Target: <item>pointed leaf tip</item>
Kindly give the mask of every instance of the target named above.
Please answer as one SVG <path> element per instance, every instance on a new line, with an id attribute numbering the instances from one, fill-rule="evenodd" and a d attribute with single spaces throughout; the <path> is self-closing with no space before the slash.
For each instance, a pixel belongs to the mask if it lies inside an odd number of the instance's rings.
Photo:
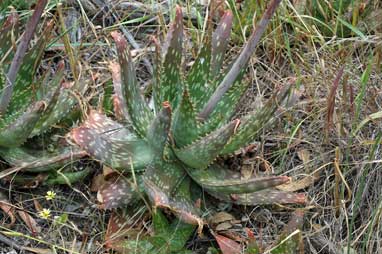
<path id="1" fill-rule="evenodd" d="M 238 123 L 237 121 L 233 121 L 228 124 L 203 137 L 187 146 L 180 149 L 174 149 L 175 153 L 178 158 L 189 167 L 197 169 L 203 169 L 209 166 L 215 159 L 233 135 Z"/>
<path id="2" fill-rule="evenodd" d="M 169 101 L 166 101 L 162 103 L 163 109 L 165 109 L 167 112 L 168 110 L 171 111 L 171 106 Z"/>
<path id="3" fill-rule="evenodd" d="M 182 9 L 180 5 L 176 5 L 176 17 L 177 19 L 182 18 Z"/>
<path id="4" fill-rule="evenodd" d="M 115 42 L 117 47 L 119 50 L 123 50 L 127 47 L 127 43 L 125 39 L 120 32 L 116 31 L 111 32 L 110 34 Z"/>

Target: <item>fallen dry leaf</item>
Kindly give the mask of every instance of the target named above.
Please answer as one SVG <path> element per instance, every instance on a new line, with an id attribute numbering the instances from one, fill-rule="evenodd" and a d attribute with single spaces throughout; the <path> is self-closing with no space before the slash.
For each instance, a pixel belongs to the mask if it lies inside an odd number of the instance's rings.
<path id="1" fill-rule="evenodd" d="M 4 194 L 0 192 L 0 207 L 8 217 L 7 219 L 11 220 L 10 221 L 10 223 L 6 224 L 3 221 L 3 225 L 6 227 L 10 227 L 14 224 L 16 220 L 13 207 L 9 202 L 5 195 Z"/>
<path id="2" fill-rule="evenodd" d="M 39 201 L 36 199 L 33 200 L 34 206 L 37 212 L 39 212 L 43 210 L 43 208 Z"/>
<path id="3" fill-rule="evenodd" d="M 29 229 L 33 236 L 35 236 L 39 233 L 41 232 L 41 227 L 39 227 L 37 223 L 33 217 L 25 211 L 19 210 L 17 212 L 19 216 L 25 223 Z"/>
<path id="4" fill-rule="evenodd" d="M 90 189 L 91 192 L 95 192 L 99 191 L 101 186 L 106 182 L 104 178 L 104 175 L 103 174 L 99 174 L 93 177 Z"/>
<path id="5" fill-rule="evenodd" d="M 115 212 L 113 212 L 109 220 L 105 236 L 105 240 L 104 244 L 107 249 L 112 249 L 121 253 L 125 253 L 124 241 L 128 238 L 135 239 L 138 235 L 142 233 L 141 231 L 131 227 L 131 226 L 127 221 L 125 217 Z"/>
<path id="6" fill-rule="evenodd" d="M 235 218 L 230 214 L 226 212 L 219 212 L 215 214 L 209 219 L 209 223 L 212 224 L 217 224 L 228 221 L 235 220 Z"/>
<path id="7" fill-rule="evenodd" d="M 214 236 L 221 250 L 222 254 L 241 254 L 242 252 L 242 248 L 240 244 L 228 238 L 221 235 L 216 234 Z"/>

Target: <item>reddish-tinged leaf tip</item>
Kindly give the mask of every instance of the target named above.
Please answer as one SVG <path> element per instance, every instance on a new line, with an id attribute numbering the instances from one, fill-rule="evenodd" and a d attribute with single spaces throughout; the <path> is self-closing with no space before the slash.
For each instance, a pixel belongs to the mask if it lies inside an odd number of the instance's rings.
<path id="1" fill-rule="evenodd" d="M 57 65 L 57 69 L 56 73 L 57 73 L 62 70 L 64 69 L 65 65 L 65 64 L 64 60 L 60 60 L 58 64 Z"/>
<path id="2" fill-rule="evenodd" d="M 178 5 L 176 5 L 176 17 L 177 19 L 182 18 L 182 8 Z"/>
<path id="3" fill-rule="evenodd" d="M 47 106 L 45 102 L 43 101 L 40 101 L 36 102 L 36 103 L 34 107 L 37 111 L 38 112 L 43 112 L 46 108 Z"/>
<path id="4" fill-rule="evenodd" d="M 218 234 L 214 235 L 214 236 L 222 252 L 222 254 L 238 254 L 242 253 L 242 249 L 241 245 L 234 241 L 228 238 L 221 235 L 216 235 Z"/>
<path id="5" fill-rule="evenodd" d="M 117 31 L 113 31 L 112 33 L 111 31 L 111 35 L 116 44 L 117 50 L 121 52 L 123 52 L 127 47 L 127 42 L 126 40 L 121 33 Z"/>

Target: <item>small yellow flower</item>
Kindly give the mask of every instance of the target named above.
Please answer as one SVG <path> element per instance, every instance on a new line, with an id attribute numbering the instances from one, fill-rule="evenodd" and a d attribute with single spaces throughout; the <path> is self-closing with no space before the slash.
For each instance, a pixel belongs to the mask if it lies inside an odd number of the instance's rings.
<path id="1" fill-rule="evenodd" d="M 55 199 L 56 195 L 57 194 L 53 191 L 47 191 L 46 196 L 45 195 L 46 200 L 51 200 Z"/>
<path id="2" fill-rule="evenodd" d="M 44 208 L 43 210 L 39 212 L 39 216 L 44 219 L 48 219 L 50 217 L 51 213 L 52 212 L 48 209 Z"/>

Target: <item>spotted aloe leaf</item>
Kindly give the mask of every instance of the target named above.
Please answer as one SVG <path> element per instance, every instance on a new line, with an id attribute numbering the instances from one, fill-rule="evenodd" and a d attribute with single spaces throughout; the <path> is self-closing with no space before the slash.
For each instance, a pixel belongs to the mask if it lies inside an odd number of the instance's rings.
<path id="1" fill-rule="evenodd" d="M 58 66 L 57 70 L 53 77 L 50 80 L 50 76 L 48 76 L 42 81 L 42 85 L 37 93 L 38 99 L 43 99 L 49 102 L 47 108 L 44 112 L 39 120 L 36 124 L 34 129 L 32 132 L 31 137 L 39 134 L 43 132 L 48 128 L 55 123 L 50 120 L 53 115 L 58 118 L 64 115 L 57 116 L 61 113 L 58 109 L 58 103 L 62 103 L 61 99 L 62 99 L 63 95 L 67 91 L 63 91 L 66 87 L 60 85 L 63 79 L 64 71 L 64 62 L 60 62 Z"/>
<path id="2" fill-rule="evenodd" d="M 233 20 L 233 16 L 231 11 L 226 11 L 222 17 L 212 37 L 212 44 L 211 51 L 212 49 L 211 69 L 211 73 L 212 77 L 217 77 L 221 70 L 223 62 L 229 39 L 231 32 L 232 24 Z"/>
<path id="3" fill-rule="evenodd" d="M 216 106 L 216 107 L 207 120 L 202 125 L 199 131 L 200 135 L 210 132 L 215 129 L 220 127 L 225 124 L 231 119 L 235 112 L 237 108 L 236 107 L 237 103 L 243 95 L 247 89 L 249 84 L 248 82 L 240 82 L 238 81 L 232 86 L 222 98 Z"/>
<path id="4" fill-rule="evenodd" d="M 83 122 L 82 127 L 88 128 L 93 130 L 99 135 L 103 135 L 108 138 L 112 140 L 128 141 L 133 141 L 139 138 L 123 125 L 115 121 L 103 114 L 95 110 L 91 110 L 86 120 Z"/>
<path id="5" fill-rule="evenodd" d="M 18 33 L 19 26 L 18 25 L 18 21 L 19 17 L 15 11 L 12 11 L 11 13 L 3 24 L 0 30 L 0 61 L 7 63 L 7 59 L 12 55 L 13 54 L 9 54 L 10 56 L 6 57 L 5 56 L 11 48 L 13 43 L 12 38 L 17 37 Z"/>
<path id="6" fill-rule="evenodd" d="M 35 92 L 38 88 L 37 86 L 41 84 L 40 82 L 33 83 L 34 77 L 42 59 L 43 54 L 45 50 L 45 47 L 50 38 L 53 27 L 53 23 L 49 22 L 45 27 L 41 35 L 36 43 L 26 54 L 22 60 L 21 67 L 17 73 L 16 78 L 14 85 L 13 95 L 8 107 L 8 112 L 14 112 L 23 108 L 31 103 L 35 98 L 36 100 Z"/>
<path id="7" fill-rule="evenodd" d="M 131 134 L 128 138 L 124 140 L 112 139 L 108 133 L 98 133 L 94 129 L 83 127 L 79 127 L 72 130 L 71 137 L 79 146 L 87 151 L 89 155 L 115 169 L 119 169 L 128 170 L 132 168 L 137 169 L 141 169 L 147 165 L 152 159 L 152 153 L 150 148 L 145 141 Z"/>
<path id="8" fill-rule="evenodd" d="M 173 136 L 176 146 L 181 148 L 191 143 L 199 137 L 198 132 L 198 124 L 196 118 L 196 114 L 193 106 L 190 100 L 187 90 L 183 91 L 183 97 L 181 102 L 174 114 L 172 130 Z"/>
<path id="9" fill-rule="evenodd" d="M 175 220 L 170 224 L 167 219 L 160 210 L 156 210 L 153 215 L 152 222 L 153 220 L 153 227 L 155 235 L 147 239 L 156 247 L 159 253 L 177 253 L 183 250 L 187 241 L 195 230 L 195 227 L 192 225 L 186 224 L 179 220 Z"/>
<path id="10" fill-rule="evenodd" d="M 261 129 L 262 129 L 268 124 L 269 124 L 274 117 L 274 114 L 278 108 L 281 101 L 288 95 L 290 86 L 283 88 L 278 95 L 276 95 L 269 99 L 265 106 L 258 110 L 254 112 L 248 114 L 241 119 L 241 124 L 238 129 L 236 134 L 232 138 L 225 148 L 222 150 L 221 155 L 233 153 L 234 152 L 245 145 L 256 137 Z"/>
<path id="11" fill-rule="evenodd" d="M 272 0 L 269 4 L 260 21 L 249 38 L 246 44 L 238 57 L 229 69 L 229 70 L 211 96 L 208 100 L 208 102 L 204 105 L 203 109 L 199 114 L 199 118 L 206 120 L 210 115 L 213 111 L 220 100 L 232 86 L 245 68 L 249 61 L 251 56 L 255 50 L 262 36 L 265 31 L 266 27 L 270 21 L 281 1 L 282 0 Z"/>
<path id="12" fill-rule="evenodd" d="M 161 70 L 160 79 L 158 86 L 154 87 L 155 92 L 153 93 L 159 95 L 159 98 L 155 99 L 157 103 L 161 103 L 165 101 L 169 101 L 172 108 L 176 108 L 181 98 L 183 88 L 181 81 L 181 67 L 182 53 L 183 33 L 182 14 L 181 9 L 178 5 L 175 12 L 175 18 L 169 29 L 166 40 L 165 46 L 163 47 L 163 51 L 164 59 Z M 161 108 L 159 104 L 156 108 Z"/>
<path id="13" fill-rule="evenodd" d="M 36 123 L 45 109 L 46 106 L 44 102 L 40 101 L 32 105 L 31 109 L 25 112 L 20 116 L 10 123 L 2 128 L 0 131 L 0 146 L 9 147 L 16 147 L 24 143 L 29 136 L 33 129 Z M 6 119 L 12 119 L 10 116 Z"/>
<path id="14" fill-rule="evenodd" d="M 52 170 L 57 168 L 61 168 L 85 156 L 86 154 L 83 150 L 64 148 L 59 150 L 52 153 L 45 151 L 38 151 L 22 147 L 16 148 L 4 148 L 0 149 L 0 155 L 10 164 L 14 167 L 21 167 L 23 171 L 34 172 L 43 172 Z"/>
<path id="15" fill-rule="evenodd" d="M 207 34 L 204 44 L 188 75 L 187 82 L 191 96 L 191 100 L 195 105 L 196 109 L 200 111 L 216 87 L 217 79 L 219 76 L 224 58 L 224 56 L 229 39 L 232 25 L 232 14 L 230 11 L 226 11 L 216 29 L 212 35 Z"/>
<path id="16" fill-rule="evenodd" d="M 162 158 L 168 137 L 172 118 L 170 105 L 168 102 L 164 102 L 161 111 L 157 115 L 150 125 L 150 126 L 147 132 L 147 140 L 149 145 L 154 152 L 157 157 Z"/>
<path id="17" fill-rule="evenodd" d="M 184 163 L 190 167 L 195 168 L 203 169 L 210 165 L 220 152 L 234 133 L 239 124 L 239 120 L 236 120 L 211 133 L 205 137 L 198 140 L 187 146 L 180 149 L 174 149 L 176 156 Z"/>
<path id="18" fill-rule="evenodd" d="M 137 195 L 134 191 L 134 189 L 131 184 L 127 179 L 122 176 L 116 176 L 107 180 L 100 188 L 97 194 L 97 197 L 101 205 L 100 205 L 102 209 L 110 209 L 122 207 L 128 205 L 132 198 Z"/>
<path id="19" fill-rule="evenodd" d="M 113 86 L 113 106 L 115 115 L 117 119 L 123 121 L 125 115 L 126 117 L 129 113 L 128 108 L 123 95 L 122 88 L 121 72 L 121 68 L 119 64 L 115 62 L 111 62 L 109 65 L 109 68 L 112 74 Z"/>
<path id="20" fill-rule="evenodd" d="M 124 116 L 126 119 L 130 119 L 137 133 L 142 137 L 146 136 L 147 128 L 149 124 L 151 119 L 153 118 L 152 113 L 145 102 L 140 93 L 139 87 L 136 79 L 135 68 L 131 58 L 130 52 L 128 49 L 127 42 L 122 35 L 117 32 L 113 32 L 112 35 L 116 44 L 117 48 L 119 63 L 121 67 L 122 94 L 121 101 L 124 105 L 127 105 L 127 109 L 129 114 Z M 124 110 L 122 113 L 126 113 Z"/>
<path id="21" fill-rule="evenodd" d="M 25 31 L 19 41 L 15 54 L 12 59 L 9 69 L 7 70 L 5 86 L 3 87 L 0 100 L 0 112 L 3 116 L 7 111 L 7 109 L 9 113 L 9 105 L 11 101 L 15 86 L 15 82 L 20 76 L 18 74 L 22 65 L 22 69 L 27 69 L 29 70 L 37 66 L 34 66 L 23 65 L 23 60 L 27 51 L 30 42 L 36 29 L 44 9 L 47 3 L 47 0 L 38 0 L 35 6 L 35 10 L 30 18 L 27 23 Z M 32 57 L 39 54 L 31 54 Z M 29 83 L 30 79 L 25 80 Z"/>
<path id="22" fill-rule="evenodd" d="M 211 46 L 211 40 L 209 35 L 207 35 L 204 46 L 202 47 L 199 54 L 191 68 L 191 69 L 187 77 L 187 86 L 191 97 L 190 99 L 195 106 L 197 111 L 201 110 L 204 102 L 203 99 L 207 89 L 208 91 L 210 85 L 209 81 L 210 73 L 211 51 L 210 44 Z"/>
<path id="23" fill-rule="evenodd" d="M 270 204 L 274 204 L 278 203 L 283 204 L 306 204 L 306 198 L 304 194 L 300 193 L 294 193 L 282 191 L 271 189 L 265 189 L 257 192 L 242 194 L 224 194 L 224 193 L 207 190 L 207 192 L 219 199 L 241 205 L 251 205 Z"/>
<path id="24" fill-rule="evenodd" d="M 110 166 L 115 169 L 131 170 L 131 167 L 138 170 L 146 166 L 153 159 L 153 153 L 147 142 L 141 139 L 127 129 L 122 125 L 112 120 L 99 112 L 92 110 L 86 120 L 81 127 L 76 128 L 71 131 L 70 136 L 77 144 L 88 152 L 88 154 Z"/>
<path id="25" fill-rule="evenodd" d="M 286 176 L 252 177 L 248 179 L 243 179 L 239 172 L 235 172 L 231 170 L 226 169 L 218 165 L 214 164 L 206 169 L 188 169 L 187 171 L 190 176 L 201 186 L 205 189 L 221 193 L 234 193 L 238 194 L 243 193 L 249 193 L 254 192 L 272 187 L 286 183 L 290 181 L 290 178 Z"/>
<path id="26" fill-rule="evenodd" d="M 98 134 L 106 135 L 112 139 L 119 140 L 124 140 L 128 141 L 132 139 L 135 135 L 133 134 L 121 124 L 115 121 L 103 114 L 95 110 L 91 110 L 87 118 L 83 123 L 82 126 L 94 130 Z"/>
<path id="27" fill-rule="evenodd" d="M 144 177 L 144 181 L 148 194 L 154 205 L 169 204 L 172 193 L 176 186 L 180 184 L 181 180 L 186 176 L 186 172 L 178 165 L 174 163 L 166 162 L 166 161 L 158 159 L 149 164 L 145 171 Z"/>
<path id="28" fill-rule="evenodd" d="M 154 164 L 150 165 L 146 170 L 144 178 L 145 189 L 147 194 L 155 207 L 162 208 L 166 208 L 172 210 L 181 220 L 191 224 L 202 225 L 203 223 L 199 215 L 199 210 L 194 205 L 190 196 L 190 180 L 185 171 L 181 167 L 181 166 L 175 163 L 171 163 L 164 161 L 159 162 L 157 160 Z"/>

